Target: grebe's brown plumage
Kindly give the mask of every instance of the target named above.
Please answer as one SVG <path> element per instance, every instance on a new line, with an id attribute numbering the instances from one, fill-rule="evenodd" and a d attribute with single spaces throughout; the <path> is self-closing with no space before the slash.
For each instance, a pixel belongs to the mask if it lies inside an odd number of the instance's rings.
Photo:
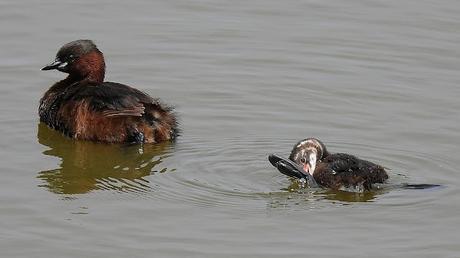
<path id="1" fill-rule="evenodd" d="M 173 109 L 162 104 L 157 100 L 134 88 L 122 84 L 111 82 L 104 82 L 105 70 L 105 64 L 103 54 L 91 40 L 78 40 L 66 44 L 58 51 L 55 61 L 49 65 L 45 66 L 42 70 L 48 70 L 55 69 L 69 74 L 67 78 L 54 84 L 44 95 L 40 101 L 39 113 L 41 121 L 53 128 L 71 137 L 78 139 L 113 143 L 120 142 L 155 143 L 174 139 L 177 134 L 177 124 Z"/>
<path id="2" fill-rule="evenodd" d="M 351 187 L 362 187 L 367 190 L 371 189 L 373 184 L 378 183 L 383 183 L 388 179 L 388 175 L 383 167 L 372 162 L 360 159 L 350 154 L 340 153 L 330 154 L 323 143 L 317 139 L 313 138 L 307 138 L 297 143 L 291 152 L 289 159 L 297 164 L 301 167 L 302 173 L 309 173 L 319 185 L 333 189 L 339 189 Z M 289 175 L 297 176 L 294 172 Z"/>

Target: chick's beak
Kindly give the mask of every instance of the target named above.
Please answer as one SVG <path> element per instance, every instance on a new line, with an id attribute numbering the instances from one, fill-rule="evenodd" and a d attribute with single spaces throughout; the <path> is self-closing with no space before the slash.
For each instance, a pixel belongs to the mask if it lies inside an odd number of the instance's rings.
<path id="1" fill-rule="evenodd" d="M 285 159 L 275 154 L 271 154 L 268 158 L 271 164 L 277 168 L 281 173 L 286 175 L 290 177 L 294 177 L 300 179 L 306 179 L 311 187 L 316 187 L 318 186 L 314 178 L 308 172 L 304 170 L 304 166 L 300 166 L 300 165 L 288 159 Z"/>
<path id="2" fill-rule="evenodd" d="M 307 163 L 304 163 L 303 166 L 303 170 L 306 172 L 310 173 L 310 165 L 307 161 Z"/>
<path id="3" fill-rule="evenodd" d="M 312 152 L 313 153 L 310 153 L 308 157 L 308 161 L 307 162 L 303 164 L 303 168 L 305 172 L 307 172 L 311 175 L 313 176 L 316 166 L 317 156 L 316 158 L 316 153 Z"/>

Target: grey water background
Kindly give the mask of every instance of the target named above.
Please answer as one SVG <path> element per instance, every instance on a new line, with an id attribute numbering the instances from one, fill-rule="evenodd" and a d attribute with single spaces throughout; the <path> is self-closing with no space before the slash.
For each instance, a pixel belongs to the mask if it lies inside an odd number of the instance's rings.
<path id="1" fill-rule="evenodd" d="M 458 174 L 459 134 L 460 1 L 293 1 L 177 1 L 0 1 L 0 243 L 1 257 L 376 257 L 459 257 L 460 179 Z M 105 54 L 107 67 L 106 79 L 134 86 L 175 106 L 183 131 L 176 143 L 140 147 L 75 142 L 39 124 L 37 110 L 39 98 L 52 83 L 65 77 L 63 73 L 38 71 L 51 60 L 62 43 L 81 38 L 92 38 Z M 294 142 L 307 137 L 316 137 L 323 140 L 331 151 L 352 153 L 388 167 L 390 182 L 381 189 L 365 194 L 332 192 L 325 190 L 299 190 L 293 182 L 273 169 L 266 159 L 271 152 L 287 156 Z M 426 190 L 404 190 L 397 186 L 405 182 L 442 184 L 441 188 Z"/>

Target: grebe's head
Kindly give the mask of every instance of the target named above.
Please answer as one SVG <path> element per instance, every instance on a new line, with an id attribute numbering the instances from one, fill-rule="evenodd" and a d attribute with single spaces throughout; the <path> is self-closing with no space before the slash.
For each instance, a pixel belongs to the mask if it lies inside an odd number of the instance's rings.
<path id="1" fill-rule="evenodd" d="M 62 72 L 67 73 L 72 77 L 76 79 L 87 79 L 99 81 L 103 81 L 105 70 L 105 64 L 103 54 L 91 40 L 77 40 L 68 43 L 61 47 L 57 53 L 54 61 L 40 70 L 50 70 L 55 69 Z"/>
<path id="2" fill-rule="evenodd" d="M 328 155 L 327 149 L 323 143 L 317 139 L 313 138 L 308 138 L 298 142 L 293 148 L 289 157 L 289 159 L 300 165 L 306 173 L 313 175 L 316 167 L 317 161 L 322 159 Z"/>

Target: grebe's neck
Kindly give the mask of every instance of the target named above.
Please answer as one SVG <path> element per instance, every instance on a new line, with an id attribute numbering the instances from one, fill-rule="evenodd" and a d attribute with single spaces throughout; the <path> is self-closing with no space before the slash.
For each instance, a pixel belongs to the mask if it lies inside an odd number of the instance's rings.
<path id="1" fill-rule="evenodd" d="M 104 58 L 102 52 L 96 50 L 84 55 L 77 59 L 70 69 L 69 75 L 67 78 L 68 80 L 73 82 L 82 81 L 86 81 L 100 83 L 104 82 L 105 72 L 105 63 Z"/>

